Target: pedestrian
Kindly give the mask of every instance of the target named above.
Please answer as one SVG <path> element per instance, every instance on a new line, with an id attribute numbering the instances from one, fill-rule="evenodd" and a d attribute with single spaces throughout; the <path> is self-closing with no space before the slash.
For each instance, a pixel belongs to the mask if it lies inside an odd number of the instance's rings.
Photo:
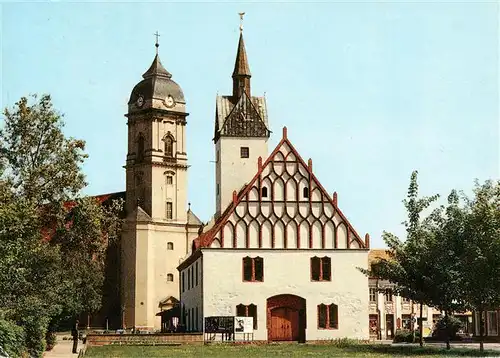
<path id="1" fill-rule="evenodd" d="M 72 353 L 77 353 L 77 349 L 79 336 L 78 326 L 79 322 L 80 321 L 76 320 L 71 332 L 73 339 L 73 344 Z"/>

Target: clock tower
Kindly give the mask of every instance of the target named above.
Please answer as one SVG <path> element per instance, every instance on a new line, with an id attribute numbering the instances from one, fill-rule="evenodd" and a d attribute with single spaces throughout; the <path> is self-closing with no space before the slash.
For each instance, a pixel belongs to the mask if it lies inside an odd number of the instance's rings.
<path id="1" fill-rule="evenodd" d="M 183 91 L 160 61 L 157 41 L 156 46 L 156 54 L 150 67 L 143 75 L 143 79 L 133 88 L 128 105 L 127 121 L 128 129 L 128 150 L 125 167 L 126 173 L 126 210 L 127 216 L 122 239 L 122 304 L 126 326 L 142 327 L 142 329 L 151 330 L 159 328 L 161 323 L 157 315 L 160 305 L 171 297 L 175 299 L 179 297 L 178 273 L 175 266 L 188 252 L 190 248 L 188 244 L 196 235 L 201 223 L 197 217 L 187 208 L 187 172 L 188 168 L 186 148 L 186 104 Z"/>

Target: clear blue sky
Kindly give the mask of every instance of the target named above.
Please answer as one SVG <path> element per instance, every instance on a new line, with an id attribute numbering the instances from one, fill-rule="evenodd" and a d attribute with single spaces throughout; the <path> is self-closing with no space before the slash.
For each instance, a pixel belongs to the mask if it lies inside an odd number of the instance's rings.
<path id="1" fill-rule="evenodd" d="M 381 230 L 402 234 L 403 203 L 412 169 L 419 169 L 421 190 L 424 194 L 447 193 L 454 188 L 470 191 L 474 179 L 499 178 L 499 58 L 498 3 L 466 3 L 437 2 L 321 3 L 193 3 L 189 4 L 131 3 L 29 3 L 1 5 L 1 107 L 10 106 L 21 96 L 31 93 L 50 93 L 58 109 L 65 114 L 66 134 L 86 140 L 90 157 L 84 167 L 88 182 L 87 195 L 124 190 L 127 132 L 124 114 L 130 92 L 154 57 L 154 31 L 160 31 L 160 55 L 163 63 L 184 90 L 188 107 L 189 201 L 201 219 L 207 221 L 214 211 L 213 125 L 216 93 L 229 94 L 238 37 L 239 11 L 245 11 L 245 40 L 252 76 L 252 92 L 258 96 L 266 92 L 272 133 L 271 148 L 280 140 L 282 126 L 288 126 L 289 137 L 304 158 L 313 158 L 315 173 L 329 192 L 338 191 L 340 207 L 360 234 L 371 233 L 373 247 L 382 247 Z"/>

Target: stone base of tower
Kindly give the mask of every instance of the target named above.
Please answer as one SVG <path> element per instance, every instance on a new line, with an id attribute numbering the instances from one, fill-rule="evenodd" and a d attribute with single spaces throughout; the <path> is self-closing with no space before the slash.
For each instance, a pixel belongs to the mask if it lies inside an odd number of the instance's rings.
<path id="1" fill-rule="evenodd" d="M 123 325 L 128 329 L 133 328 L 148 331 L 161 331 L 161 317 L 157 314 L 168 308 L 164 306 L 166 301 L 179 299 L 179 275 L 176 268 L 182 258 L 190 254 L 191 243 L 198 233 L 199 225 L 172 222 L 148 220 L 139 207 L 137 212 L 127 218 L 122 235 L 122 248 L 121 263 L 122 273 L 121 292 L 123 312 Z"/>

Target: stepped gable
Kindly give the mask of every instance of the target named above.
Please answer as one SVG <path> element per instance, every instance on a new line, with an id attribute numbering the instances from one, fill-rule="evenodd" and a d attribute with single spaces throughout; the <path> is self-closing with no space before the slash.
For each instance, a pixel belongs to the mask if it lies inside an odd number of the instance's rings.
<path id="1" fill-rule="evenodd" d="M 286 198 L 280 201 L 270 199 L 263 200 L 262 195 L 259 190 L 266 181 L 271 184 L 271 180 L 264 173 L 274 170 L 275 163 L 280 163 L 282 167 L 292 163 L 297 166 L 295 174 L 300 173 L 308 178 L 308 189 L 312 193 L 305 199 L 299 200 L 297 195 L 295 201 L 291 200 L 298 207 L 297 211 L 301 210 L 298 204 L 309 202 L 307 218 L 313 214 L 313 204 L 322 205 L 321 218 L 309 219 L 295 215 L 286 225 L 294 220 L 297 229 L 299 220 L 306 221 L 314 221 L 314 223 L 307 222 L 306 225 L 309 231 L 307 247 L 300 244 L 300 236 L 296 240 L 297 248 L 328 248 L 369 249 L 369 237 L 368 233 L 363 241 L 337 205 L 337 194 L 329 195 L 312 171 L 312 163 L 311 159 L 307 164 L 293 146 L 287 137 L 287 130 L 284 126 L 282 139 L 264 163 L 259 157 L 258 171 L 251 181 L 238 192 L 234 191 L 232 202 L 215 222 L 211 223 L 197 239 L 193 240 L 192 247 L 193 253 L 197 248 L 210 247 L 214 248 L 223 247 L 233 248 L 248 247 L 258 248 L 262 246 L 262 234 L 259 234 L 259 242 L 257 247 L 254 240 L 253 246 L 249 244 L 248 231 L 245 238 L 246 244 L 237 244 L 236 240 L 243 240 L 236 233 L 236 225 L 230 222 L 236 218 L 242 220 L 247 213 L 241 213 L 242 209 L 237 206 L 242 203 L 249 210 L 250 203 L 261 206 L 267 205 L 273 207 L 290 201 Z M 313 243 L 311 232 L 316 221 L 321 227 L 321 243 Z M 232 244 L 224 245 L 224 229 L 226 224 L 233 228 Z M 338 230 L 341 225 L 345 232 L 346 245 L 341 245 L 337 242 Z M 328 239 L 329 243 L 325 245 L 325 228 L 328 224 L 332 234 Z M 282 171 L 281 175 L 273 174 L 275 181 L 279 180 L 284 183 Z M 326 216 L 326 206 L 334 209 Z M 255 216 L 262 215 L 259 208 L 259 213 L 253 217 L 252 221 L 257 222 Z M 291 248 L 286 243 L 288 239 L 284 239 L 285 243 L 283 248 Z M 273 237 L 271 247 L 276 248 Z M 299 183 L 295 187 L 296 192 L 299 192 Z M 245 228 L 250 228 L 250 224 L 245 223 Z M 276 222 L 280 221 L 285 226 L 280 218 L 276 218 Z M 289 155 L 293 162 L 287 162 Z M 258 226 L 261 233 L 263 228 Z M 333 222 L 335 217 L 337 223 Z M 260 222 L 255 225 L 262 225 Z M 269 215 L 277 215 L 273 213 Z M 289 215 L 285 213 L 281 215 Z"/>

